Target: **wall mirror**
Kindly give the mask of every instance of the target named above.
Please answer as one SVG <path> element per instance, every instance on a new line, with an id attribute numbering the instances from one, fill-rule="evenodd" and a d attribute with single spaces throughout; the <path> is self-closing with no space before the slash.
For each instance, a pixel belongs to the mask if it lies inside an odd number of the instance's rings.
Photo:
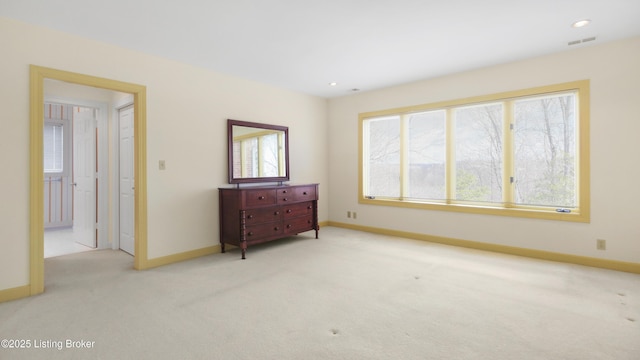
<path id="1" fill-rule="evenodd" d="M 289 180 L 288 137 L 288 127 L 228 119 L 227 123 L 228 141 L 228 161 L 229 183 L 283 182 Z"/>

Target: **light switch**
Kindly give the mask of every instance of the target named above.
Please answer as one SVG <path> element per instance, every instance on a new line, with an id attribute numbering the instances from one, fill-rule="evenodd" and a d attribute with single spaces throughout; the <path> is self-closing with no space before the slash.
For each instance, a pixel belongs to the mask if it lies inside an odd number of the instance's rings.
<path id="1" fill-rule="evenodd" d="M 159 160 L 159 170 L 164 170 L 166 169 L 165 160 Z"/>

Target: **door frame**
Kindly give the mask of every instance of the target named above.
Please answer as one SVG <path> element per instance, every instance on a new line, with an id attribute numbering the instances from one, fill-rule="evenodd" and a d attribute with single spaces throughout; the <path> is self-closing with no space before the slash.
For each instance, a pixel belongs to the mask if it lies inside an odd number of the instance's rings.
<path id="1" fill-rule="evenodd" d="M 140 270 L 148 268 L 147 239 L 147 191 L 146 126 L 146 86 L 60 70 L 33 65 L 30 65 L 30 208 L 30 296 L 44 292 L 44 190 L 42 185 L 44 180 L 43 165 L 43 133 L 44 105 L 44 80 L 49 79 L 132 94 L 134 99 L 134 115 L 136 120 L 134 124 L 134 166 L 136 194 L 134 208 L 135 236 L 135 243 L 134 268 Z"/>

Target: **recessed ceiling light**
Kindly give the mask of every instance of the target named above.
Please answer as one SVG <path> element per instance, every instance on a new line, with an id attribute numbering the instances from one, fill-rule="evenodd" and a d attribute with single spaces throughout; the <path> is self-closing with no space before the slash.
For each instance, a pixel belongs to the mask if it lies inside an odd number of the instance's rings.
<path id="1" fill-rule="evenodd" d="M 574 22 L 571 26 L 574 28 L 578 28 L 583 27 L 587 25 L 592 21 L 588 19 L 584 19 Z"/>
<path id="2" fill-rule="evenodd" d="M 337 84 L 337 82 L 330 82 L 329 85 L 332 86 L 336 86 Z"/>

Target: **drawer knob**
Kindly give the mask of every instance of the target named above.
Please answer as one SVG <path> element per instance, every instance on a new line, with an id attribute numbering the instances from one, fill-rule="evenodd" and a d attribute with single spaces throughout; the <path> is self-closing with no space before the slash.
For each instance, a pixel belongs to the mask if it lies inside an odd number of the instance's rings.
<path id="1" fill-rule="evenodd" d="M 303 195 L 307 195 L 307 192 L 305 191 L 304 190 Z"/>
<path id="2" fill-rule="evenodd" d="M 253 215 L 248 215 L 247 217 L 248 219 L 252 219 L 253 217 Z"/>
<path id="3" fill-rule="evenodd" d="M 283 190 L 282 193 L 285 194 L 287 193 L 287 190 Z"/>
<path id="4" fill-rule="evenodd" d="M 288 199 L 287 198 L 283 198 L 283 201 L 288 201 Z"/>
<path id="5" fill-rule="evenodd" d="M 287 213 L 291 213 L 293 211 L 291 209 L 287 209 Z"/>
<path id="6" fill-rule="evenodd" d="M 275 215 L 279 215 L 279 211 L 275 211 L 274 214 Z"/>
<path id="7" fill-rule="evenodd" d="M 278 231 L 280 229 L 278 227 L 274 227 L 274 231 Z"/>
<path id="8" fill-rule="evenodd" d="M 258 198 L 259 200 L 263 200 L 266 198 L 263 196 L 259 196 Z"/>
<path id="9" fill-rule="evenodd" d="M 291 225 L 289 224 L 288 223 L 287 228 L 291 228 Z"/>
<path id="10" fill-rule="evenodd" d="M 313 207 L 309 206 L 308 205 L 307 209 L 311 209 Z"/>
<path id="11" fill-rule="evenodd" d="M 253 232 L 250 232 L 246 235 L 251 236 L 253 235 Z"/>

